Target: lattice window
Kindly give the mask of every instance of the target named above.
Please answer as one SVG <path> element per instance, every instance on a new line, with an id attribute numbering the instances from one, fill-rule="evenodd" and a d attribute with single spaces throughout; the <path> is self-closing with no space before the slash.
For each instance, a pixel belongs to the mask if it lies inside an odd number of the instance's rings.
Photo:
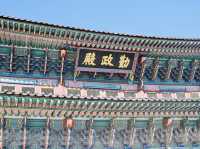
<path id="1" fill-rule="evenodd" d="M 18 30 L 18 23 L 14 23 L 14 29 L 17 30 Z"/>
<path id="2" fill-rule="evenodd" d="M 17 129 L 11 128 L 6 128 L 4 131 L 3 138 L 4 146 L 10 149 L 20 148 L 21 144 L 22 146 L 21 136 L 23 136 L 22 132 L 18 127 Z"/>
<path id="3" fill-rule="evenodd" d="M 29 25 L 27 23 L 25 26 L 25 31 L 28 32 L 29 30 Z"/>
<path id="4" fill-rule="evenodd" d="M 116 91 L 106 91 L 106 96 L 109 97 L 116 97 L 118 95 Z"/>
<path id="5" fill-rule="evenodd" d="M 30 94 L 34 94 L 35 93 L 35 89 L 31 87 L 22 87 L 22 93 Z"/>
<path id="6" fill-rule="evenodd" d="M 2 86 L 1 91 L 4 92 L 14 92 L 15 88 L 14 86 Z"/>
<path id="7" fill-rule="evenodd" d="M 15 53 L 16 56 L 27 56 L 28 53 L 27 49 L 23 48 L 16 48 Z"/>
<path id="8" fill-rule="evenodd" d="M 34 148 L 41 149 L 43 144 L 45 136 L 44 138 L 44 136 L 45 132 L 44 134 L 44 129 L 40 128 L 31 128 L 27 130 L 27 148 L 30 147 L 30 148 Z"/>
<path id="9" fill-rule="evenodd" d="M 51 59 L 58 59 L 59 55 L 59 51 L 55 50 L 49 50 L 48 53 L 48 57 Z"/>
<path id="10" fill-rule="evenodd" d="M 184 99 L 185 97 L 185 93 L 176 93 L 177 98 Z"/>
<path id="11" fill-rule="evenodd" d="M 127 98 L 135 98 L 136 96 L 134 92 L 124 92 L 124 97 Z"/>
<path id="12" fill-rule="evenodd" d="M 9 55 L 10 54 L 11 48 L 7 47 L 0 47 L 0 55 Z"/>
<path id="13" fill-rule="evenodd" d="M 50 148 L 54 148 L 57 149 L 57 148 L 59 149 L 65 147 L 65 142 L 64 137 L 65 133 L 64 135 L 64 130 L 60 129 L 62 130 L 58 129 L 50 129 L 49 140 L 49 144 Z M 71 138 L 70 141 L 71 143 Z"/>
<path id="14" fill-rule="evenodd" d="M 3 21 L 4 27 L 6 30 L 8 26 L 8 25 L 6 20 Z"/>
<path id="15" fill-rule="evenodd" d="M 50 31 L 50 28 L 46 28 L 46 35 L 48 35 Z"/>
<path id="16" fill-rule="evenodd" d="M 199 98 L 199 93 L 194 92 L 190 94 L 191 98 L 196 98 L 194 99 Z"/>
<path id="17" fill-rule="evenodd" d="M 147 96 L 150 98 L 156 98 L 157 96 L 157 94 L 153 92 L 151 93 L 147 93 Z"/>
<path id="18" fill-rule="evenodd" d="M 75 96 L 80 95 L 80 90 L 74 89 L 68 89 L 68 95 Z"/>
<path id="19" fill-rule="evenodd" d="M 65 33 L 65 31 L 63 31 L 62 30 L 61 37 L 64 37 Z"/>
<path id="20" fill-rule="evenodd" d="M 169 93 L 164 93 L 162 94 L 164 98 L 171 98 L 171 94 Z"/>
<path id="21" fill-rule="evenodd" d="M 87 90 L 87 95 L 90 96 L 99 96 L 99 91 L 97 90 Z"/>
<path id="22" fill-rule="evenodd" d="M 34 26 L 32 24 L 30 28 L 32 28 L 30 30 L 32 34 L 34 31 Z"/>
<path id="23" fill-rule="evenodd" d="M 52 88 L 42 88 L 41 91 L 43 94 L 48 95 L 53 95 L 54 91 Z"/>
<path id="24" fill-rule="evenodd" d="M 22 32 L 24 28 L 24 24 L 20 24 L 20 31 Z"/>

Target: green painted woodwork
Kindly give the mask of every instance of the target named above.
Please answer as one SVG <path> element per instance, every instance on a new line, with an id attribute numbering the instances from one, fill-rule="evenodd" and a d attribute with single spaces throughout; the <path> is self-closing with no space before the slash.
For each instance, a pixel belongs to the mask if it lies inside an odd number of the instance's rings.
<path id="1" fill-rule="evenodd" d="M 165 46 L 170 47 L 174 46 L 172 50 L 176 50 L 179 51 L 182 49 L 186 50 L 193 45 L 194 45 L 200 41 L 197 39 L 176 39 L 152 37 L 138 36 L 133 36 L 120 34 L 116 34 L 99 32 L 92 31 L 61 26 L 43 23 L 34 22 L 23 20 L 1 16 L 0 17 L 0 26 L 1 28 L 9 31 L 10 30 L 23 34 L 30 34 L 42 36 L 47 37 L 51 37 L 63 39 L 66 37 L 70 37 L 70 39 L 81 40 L 89 40 L 109 42 L 116 44 L 117 47 L 118 43 L 126 48 L 127 44 L 128 43 L 132 43 L 133 39 L 137 44 L 143 44 L 138 46 L 137 46 L 130 44 L 128 46 L 132 48 L 143 47 L 142 45 L 148 46 L 149 45 L 153 46 L 156 45 L 161 45 L 163 50 L 170 51 L 170 48 L 167 49 Z M 56 48 L 51 46 L 48 48 Z M 37 47 L 36 44 L 35 47 Z"/>
<path id="2" fill-rule="evenodd" d="M 78 99 L 64 98 L 41 97 L 19 96 L 9 95 L 5 95 L 1 94 L 0 97 L 0 102 L 4 102 L 0 106 L 6 108 L 6 107 L 21 108 L 36 109 L 63 110 L 67 110 L 78 111 L 85 110 L 85 106 L 91 108 L 87 108 L 87 111 L 118 111 L 128 112 L 133 111 L 143 112 L 152 111 L 199 111 L 198 107 L 199 101 L 180 101 L 182 102 L 176 101 L 140 101 L 136 100 L 131 102 L 131 101 L 123 101 L 101 100 L 94 100 L 82 99 L 76 98 Z M 17 103 L 34 103 L 32 104 L 40 103 L 44 104 L 44 108 L 43 106 L 34 107 L 36 106 L 31 107 L 29 106 L 30 104 L 21 106 L 17 104 L 13 104 L 11 105 L 10 106 L 9 101 L 14 101 Z M 106 104 L 105 108 L 93 108 L 99 106 L 104 104 L 105 106 Z M 62 107 L 65 101 L 68 108 L 66 109 Z M 75 105 L 83 105 L 81 106 L 75 106 Z M 72 107 L 69 105 L 74 105 Z"/>

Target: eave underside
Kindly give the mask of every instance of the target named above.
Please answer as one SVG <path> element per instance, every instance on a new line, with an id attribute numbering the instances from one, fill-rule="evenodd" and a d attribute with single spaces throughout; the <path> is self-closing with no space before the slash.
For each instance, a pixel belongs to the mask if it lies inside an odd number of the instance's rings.
<path id="1" fill-rule="evenodd" d="M 191 54 L 194 55 L 199 53 L 200 43 L 199 39 L 186 39 L 166 38 L 162 38 L 139 36 L 135 36 L 115 34 L 85 30 L 78 29 L 47 24 L 43 23 L 39 23 L 23 20 L 0 16 L 0 26 L 1 34 L 6 35 L 6 39 L 10 39 L 14 40 L 19 39 L 24 41 L 31 40 L 36 43 L 41 45 L 45 43 L 47 47 L 57 46 L 61 43 L 65 43 L 74 46 L 92 48 L 106 49 L 119 50 L 138 52 L 151 53 L 156 53 L 158 52 L 162 54 L 181 55 Z M 20 35 L 20 38 L 15 38 Z"/>
<path id="2" fill-rule="evenodd" d="M 123 118 L 132 117 L 146 117 L 153 116 L 151 117 L 162 116 L 170 116 L 174 117 L 191 116 L 199 116 L 199 101 L 146 101 L 141 99 L 141 101 L 135 100 L 137 101 L 117 101 L 109 100 L 111 101 L 101 100 L 95 100 L 79 99 L 53 98 L 22 96 L 11 95 L 7 95 L 1 94 L 0 98 L 0 102 L 1 110 L 2 115 L 11 115 L 22 116 L 26 114 L 30 116 L 32 115 L 44 117 L 44 116 L 61 117 L 69 116 L 78 117 L 125 117 Z"/>

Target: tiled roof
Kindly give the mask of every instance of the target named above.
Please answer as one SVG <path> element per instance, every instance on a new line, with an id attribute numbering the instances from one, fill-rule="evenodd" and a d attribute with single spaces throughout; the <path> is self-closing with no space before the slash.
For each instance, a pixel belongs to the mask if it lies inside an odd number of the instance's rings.
<path id="1" fill-rule="evenodd" d="M 169 40 L 186 41 L 200 41 L 200 39 L 198 38 L 181 38 L 167 37 L 163 37 L 149 36 L 139 35 L 135 35 L 123 33 L 116 33 L 110 32 L 98 31 L 94 30 L 86 29 L 75 27 L 67 26 L 52 24 L 44 22 L 35 21 L 26 19 L 23 19 L 15 17 L 1 15 L 0 18 L 13 20 L 18 21 L 20 21 L 30 23 L 41 25 L 49 26 L 54 27 L 68 29 L 80 31 L 90 32 L 93 33 L 97 33 L 110 35 L 114 35 L 128 37 L 144 38 L 151 39 L 158 39 Z"/>

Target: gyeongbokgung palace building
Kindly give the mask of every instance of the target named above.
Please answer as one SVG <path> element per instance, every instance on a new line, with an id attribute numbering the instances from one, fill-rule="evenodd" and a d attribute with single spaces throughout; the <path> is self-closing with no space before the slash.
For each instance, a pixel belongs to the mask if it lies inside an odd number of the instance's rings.
<path id="1" fill-rule="evenodd" d="M 19 19 L 10 17 L 0 16 L 0 149 L 167 149 L 200 149 L 200 39 L 185 39 L 152 37 L 112 33 L 81 29 Z"/>

